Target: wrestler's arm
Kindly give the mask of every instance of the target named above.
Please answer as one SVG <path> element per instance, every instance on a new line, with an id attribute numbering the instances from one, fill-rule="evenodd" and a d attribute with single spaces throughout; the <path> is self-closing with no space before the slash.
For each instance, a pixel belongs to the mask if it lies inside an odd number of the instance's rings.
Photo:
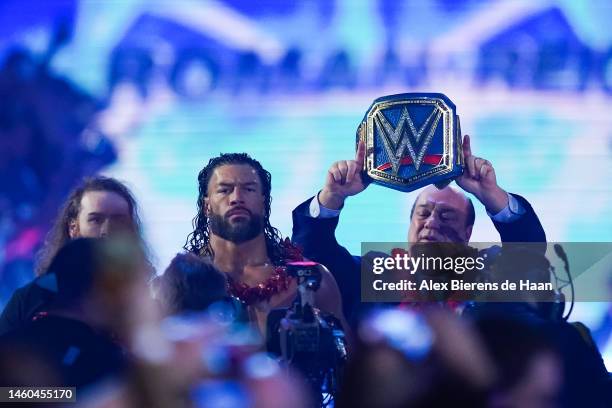
<path id="1" fill-rule="evenodd" d="M 315 295 L 315 306 L 324 311 L 332 314 L 339 320 L 342 325 L 348 341 L 350 344 L 351 338 L 350 327 L 346 319 L 342 310 L 342 298 L 337 284 L 331 272 L 323 265 L 319 264 L 319 268 L 322 274 L 322 278 L 320 287 Z"/>

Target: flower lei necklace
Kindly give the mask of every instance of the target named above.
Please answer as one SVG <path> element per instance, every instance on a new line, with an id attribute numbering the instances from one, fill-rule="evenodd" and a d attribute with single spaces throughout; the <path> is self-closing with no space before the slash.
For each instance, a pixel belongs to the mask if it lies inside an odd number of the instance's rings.
<path id="1" fill-rule="evenodd" d="M 239 299 L 246 305 L 250 305 L 264 301 L 268 301 L 271 297 L 283 291 L 288 289 L 292 278 L 287 275 L 286 268 L 285 266 L 276 266 L 275 271 L 270 277 L 263 282 L 253 287 L 241 282 L 237 282 L 228 276 L 228 290 L 231 295 Z"/>
<path id="2" fill-rule="evenodd" d="M 286 266 L 275 266 L 275 272 L 266 280 L 253 287 L 249 286 L 242 282 L 238 282 L 234 280 L 228 275 L 228 291 L 230 295 L 235 297 L 247 305 L 252 305 L 263 301 L 267 301 L 276 294 L 288 289 L 292 278 L 287 273 Z M 282 242 L 286 255 L 285 263 L 297 261 L 302 261 L 303 257 L 300 251 L 287 239 Z"/>

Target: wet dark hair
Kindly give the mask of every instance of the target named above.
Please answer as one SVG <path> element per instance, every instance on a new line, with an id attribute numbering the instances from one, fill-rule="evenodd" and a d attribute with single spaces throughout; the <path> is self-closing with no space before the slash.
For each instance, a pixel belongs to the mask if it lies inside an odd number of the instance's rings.
<path id="1" fill-rule="evenodd" d="M 136 201 L 132 192 L 124 184 L 113 178 L 101 176 L 97 176 L 86 179 L 70 193 L 66 201 L 61 209 L 51 229 L 48 233 L 42 248 L 38 253 L 36 257 L 36 264 L 35 269 L 36 275 L 41 275 L 46 273 L 52 260 L 58 252 L 71 238 L 69 234 L 70 223 L 78 218 L 81 207 L 81 202 L 85 193 L 93 191 L 106 191 L 115 193 L 122 197 L 127 203 L 129 210 L 132 230 L 142 251 L 142 255 L 147 267 L 152 273 L 154 269 L 150 260 L 150 252 L 148 247 L 142 237 L 142 229 Z"/>
<path id="2" fill-rule="evenodd" d="M 208 194 L 208 185 L 213 173 L 216 168 L 225 165 L 249 165 L 258 173 L 262 186 L 262 194 L 264 198 L 264 231 L 267 253 L 274 265 L 284 264 L 286 258 L 290 258 L 296 248 L 291 248 L 287 241 L 283 241 L 280 232 L 270 224 L 271 202 L 271 174 L 256 160 L 245 153 L 227 153 L 211 159 L 207 165 L 201 170 L 198 176 L 199 195 L 197 201 L 197 213 L 193 220 L 194 231 L 188 235 L 184 249 L 201 256 L 209 256 L 214 259 L 214 254 L 210 244 L 208 220 L 204 206 L 204 199 Z"/>
<path id="3" fill-rule="evenodd" d="M 49 265 L 48 272 L 55 274 L 57 281 L 57 295 L 54 301 L 55 306 L 72 306 L 84 297 L 91 289 L 96 276 L 101 265 L 101 250 L 102 240 L 95 238 L 79 238 L 70 241 L 59 249 Z"/>
<path id="4" fill-rule="evenodd" d="M 51 310 L 70 310 L 77 311 L 80 303 L 94 293 L 100 294 L 109 301 L 113 301 L 117 299 L 121 287 L 128 287 L 142 278 L 149 278 L 147 271 L 142 268 L 141 250 L 137 241 L 131 236 L 114 236 L 97 238 L 73 238 L 60 248 L 51 262 L 46 274 L 55 276 L 56 288 L 56 294 L 50 297 L 47 307 Z M 95 312 L 105 314 L 111 310 L 97 308 Z"/>
<path id="5" fill-rule="evenodd" d="M 163 274 L 155 279 L 158 290 L 158 296 L 163 306 L 169 314 L 204 310 L 213 303 L 228 298 L 227 289 L 227 279 L 211 262 L 192 253 L 177 254 Z"/>

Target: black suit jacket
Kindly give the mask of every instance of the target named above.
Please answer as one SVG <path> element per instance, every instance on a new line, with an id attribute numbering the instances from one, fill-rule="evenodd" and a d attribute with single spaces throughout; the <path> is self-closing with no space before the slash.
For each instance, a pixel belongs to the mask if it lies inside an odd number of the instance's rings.
<path id="1" fill-rule="evenodd" d="M 294 209 L 293 214 L 293 226 L 292 241 L 302 248 L 305 257 L 324 265 L 331 271 L 337 282 L 342 296 L 343 308 L 346 317 L 350 320 L 354 319 L 354 311 L 360 300 L 360 257 L 351 255 L 349 251 L 337 242 L 335 235 L 335 230 L 339 221 L 339 217 L 325 218 L 314 218 L 309 216 L 309 205 L 313 196 Z M 532 207 L 526 199 L 518 195 L 513 195 L 525 210 L 524 214 L 516 221 L 509 223 L 492 222 L 500 234 L 501 242 L 542 242 L 542 251 L 545 251 L 546 236 L 542 226 Z"/>

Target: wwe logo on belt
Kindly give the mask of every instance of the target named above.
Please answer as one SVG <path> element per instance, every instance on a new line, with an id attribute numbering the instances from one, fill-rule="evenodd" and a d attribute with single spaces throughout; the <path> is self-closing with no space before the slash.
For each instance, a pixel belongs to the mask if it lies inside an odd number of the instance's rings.
<path id="1" fill-rule="evenodd" d="M 430 156 L 425 156 L 428 147 L 434 135 L 439 122 L 442 116 L 442 112 L 436 105 L 421 127 L 417 130 L 411 117 L 406 107 L 404 106 L 396 126 L 392 126 L 382 112 L 378 111 L 374 116 L 375 127 L 383 142 L 384 147 L 390 162 L 377 168 L 380 170 L 385 170 L 391 167 L 393 175 L 398 175 L 401 165 L 413 164 L 417 172 L 425 157 L 425 163 L 430 164 L 437 165 L 441 158 L 440 154 L 430 158 L 436 160 L 428 160 Z M 404 155 L 407 149 L 409 156 Z"/>

